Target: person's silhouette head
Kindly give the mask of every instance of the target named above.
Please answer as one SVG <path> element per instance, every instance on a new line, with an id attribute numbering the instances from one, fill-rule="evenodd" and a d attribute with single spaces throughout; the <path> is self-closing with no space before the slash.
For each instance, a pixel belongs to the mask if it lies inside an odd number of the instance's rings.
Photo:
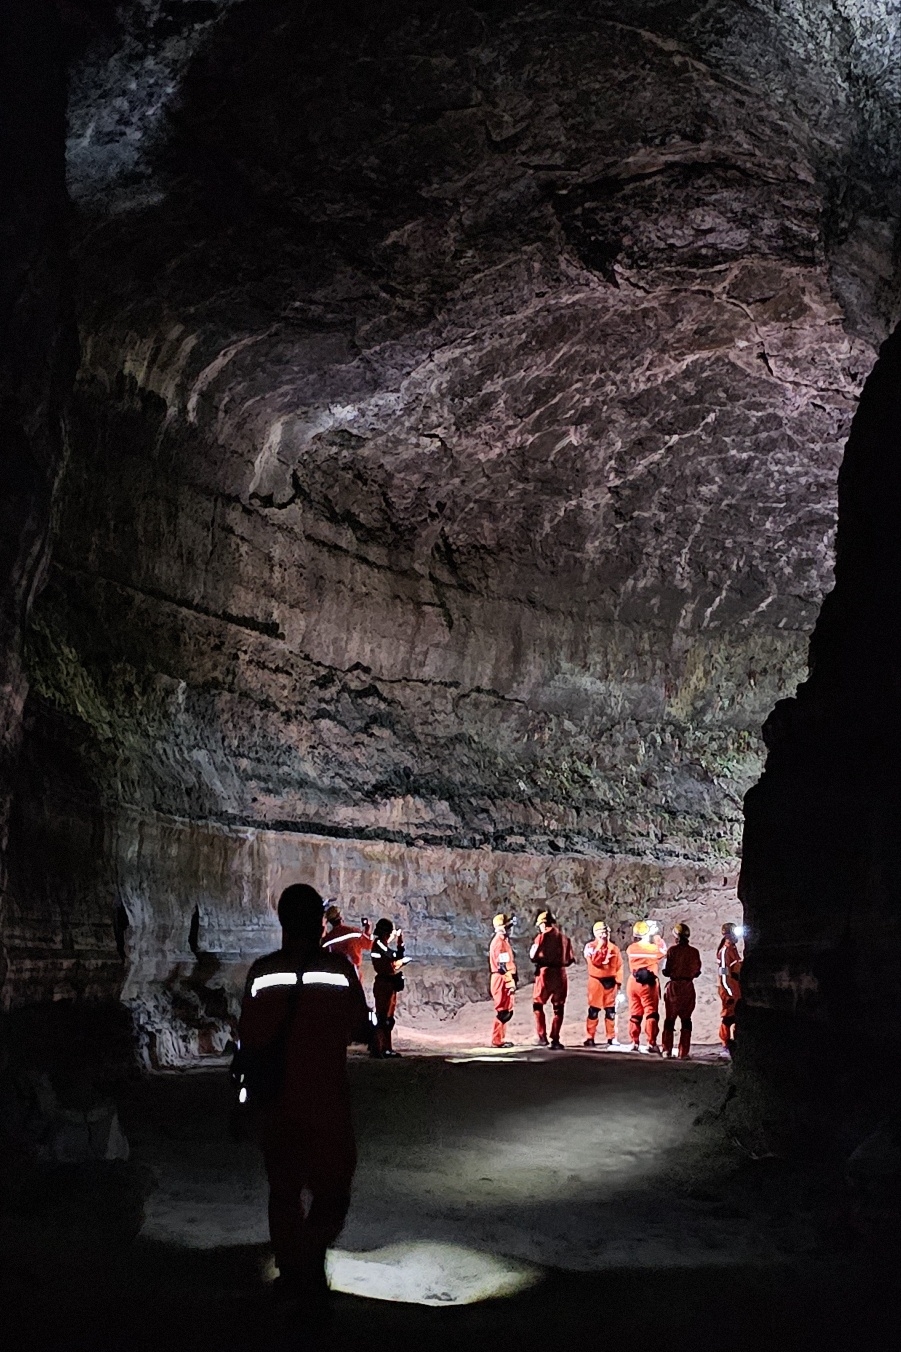
<path id="1" fill-rule="evenodd" d="M 278 901 L 277 914 L 286 940 L 314 943 L 318 943 L 322 937 L 323 925 L 323 899 L 313 887 L 305 884 L 293 884 L 283 890 Z"/>

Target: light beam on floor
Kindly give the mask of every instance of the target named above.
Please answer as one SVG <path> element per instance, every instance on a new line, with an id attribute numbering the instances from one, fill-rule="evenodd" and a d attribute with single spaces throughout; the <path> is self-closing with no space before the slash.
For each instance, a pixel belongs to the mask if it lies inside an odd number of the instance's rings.
<path id="1" fill-rule="evenodd" d="M 514 1259 L 452 1244 L 433 1242 L 409 1242 L 394 1244 L 367 1252 L 329 1251 L 328 1271 L 331 1289 L 349 1294 L 387 1301 L 437 1306 L 465 1305 L 516 1294 L 542 1281 L 543 1272 L 540 1267 Z"/>

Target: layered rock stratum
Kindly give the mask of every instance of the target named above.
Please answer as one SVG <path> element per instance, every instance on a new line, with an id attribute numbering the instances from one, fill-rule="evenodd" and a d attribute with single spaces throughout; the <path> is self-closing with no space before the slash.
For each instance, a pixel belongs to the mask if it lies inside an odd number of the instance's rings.
<path id="1" fill-rule="evenodd" d="M 761 723 L 803 675 L 807 639 L 831 575 L 837 472 L 856 397 L 890 313 L 897 139 L 890 4 L 595 4 L 300 7 L 282 2 L 183 5 L 141 0 L 88 43 L 72 76 L 70 188 L 76 204 L 82 359 L 51 579 L 34 614 L 28 642 L 31 697 L 6 927 L 10 999 L 121 993 L 134 1010 L 151 1064 L 171 1064 L 222 1049 L 246 961 L 272 938 L 270 898 L 287 878 L 305 874 L 354 912 L 384 910 L 405 920 L 422 963 L 410 999 L 446 1011 L 478 993 L 486 919 L 509 900 L 526 914 L 551 899 L 577 934 L 603 909 L 623 936 L 638 915 L 693 919 L 708 956 L 720 922 L 734 917 L 742 795 L 761 771 Z"/>

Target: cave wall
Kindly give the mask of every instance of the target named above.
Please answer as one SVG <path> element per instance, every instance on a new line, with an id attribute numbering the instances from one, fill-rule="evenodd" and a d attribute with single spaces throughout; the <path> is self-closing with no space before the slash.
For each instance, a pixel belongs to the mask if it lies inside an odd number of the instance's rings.
<path id="1" fill-rule="evenodd" d="M 606 917 L 618 942 L 630 942 L 632 923 L 651 912 L 668 934 L 675 921 L 691 916 L 694 938 L 707 957 L 694 1023 L 699 1041 L 714 1041 L 720 1017 L 712 955 L 723 923 L 736 917 L 736 875 L 692 866 L 593 856 L 408 845 L 385 839 L 355 840 L 197 822 L 127 810 L 106 816 L 98 830 L 98 814 L 53 804 L 51 811 L 64 813 L 70 882 L 64 912 L 69 926 L 79 926 L 77 963 L 62 945 L 34 949 L 33 929 L 60 901 L 47 887 L 58 865 L 37 863 L 21 892 L 37 899 L 32 914 L 13 912 L 9 918 L 9 998 L 17 1007 L 43 995 L 98 999 L 115 989 L 132 1018 L 142 1064 L 158 1070 L 220 1056 L 234 1029 L 247 968 L 256 957 L 278 946 L 279 930 L 270 900 L 299 876 L 342 903 L 349 918 L 391 916 L 404 930 L 413 965 L 407 970 L 403 1017 L 451 1017 L 467 1002 L 487 999 L 486 953 L 492 915 L 504 907 L 519 916 L 513 945 L 525 973 L 536 911 L 553 904 L 577 947 L 590 938 L 593 921 Z M 581 1018 L 584 993 L 580 969 L 573 972 L 572 1018 Z M 98 923 L 97 896 L 106 896 L 110 907 Z M 116 930 L 111 922 L 113 898 L 120 909 Z M 32 829 L 38 839 L 47 828 L 41 822 Z"/>
<path id="2" fill-rule="evenodd" d="M 6 969 L 4 938 L 8 889 L 6 844 L 28 685 L 23 658 L 23 634 L 33 601 L 43 582 L 49 555 L 52 505 L 66 449 L 65 409 L 78 363 L 74 323 L 66 274 L 65 101 L 65 55 L 61 30 L 53 6 L 41 0 L 9 0 L 0 19 L 0 155 L 4 181 L 0 262 L 0 990 Z"/>
<path id="3" fill-rule="evenodd" d="M 7 999 L 124 997 L 138 1014 L 147 1060 L 167 1065 L 220 1047 L 245 961 L 271 929 L 269 894 L 293 859 L 370 912 L 376 898 L 418 928 L 428 969 L 410 999 L 446 1011 L 450 985 L 471 994 L 485 920 L 501 895 L 564 899 L 578 928 L 598 900 L 624 925 L 639 907 L 694 921 L 712 945 L 715 918 L 733 919 L 743 794 L 762 768 L 761 723 L 803 674 L 807 638 L 831 575 L 836 473 L 857 392 L 891 308 L 894 149 L 887 5 L 737 5 L 543 5 L 332 5 L 323 13 L 284 3 L 177 5 L 135 0 L 88 47 L 71 72 L 69 163 L 83 353 L 53 567 L 26 639 L 31 690 L 11 852 Z M 431 922 L 432 897 L 457 923 L 442 939 Z"/>
<path id="4" fill-rule="evenodd" d="M 847 1155 L 873 1132 L 891 1128 L 876 1158 L 886 1190 L 897 1184 L 898 1080 L 884 1053 L 898 1038 L 900 994 L 898 964 L 884 956 L 896 952 L 901 924 L 898 882 L 901 866 L 899 755 L 901 564 L 897 515 L 901 467 L 901 329 L 894 330 L 864 388 L 840 474 L 835 587 L 825 601 L 810 644 L 810 674 L 793 699 L 778 703 L 764 730 L 769 750 L 763 779 L 747 794 L 741 893 L 754 937 L 745 965 L 737 1053 L 736 1118 L 771 1150 L 804 1151 L 819 1147 Z"/>

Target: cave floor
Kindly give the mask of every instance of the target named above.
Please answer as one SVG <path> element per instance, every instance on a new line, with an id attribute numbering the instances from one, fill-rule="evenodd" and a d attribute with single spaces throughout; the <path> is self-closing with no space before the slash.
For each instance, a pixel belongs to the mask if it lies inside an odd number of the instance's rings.
<path id="1" fill-rule="evenodd" d="M 335 1259 L 334 1281 L 357 1292 L 382 1288 L 404 1302 L 339 1293 L 333 1330 L 308 1344 L 277 1329 L 268 1302 L 264 1179 L 255 1148 L 232 1141 L 227 1130 L 228 1088 L 222 1070 L 163 1075 L 132 1084 L 119 1100 L 134 1163 L 153 1176 L 138 1240 L 113 1249 L 48 1242 L 44 1262 L 26 1261 L 0 1282 L 17 1348 L 59 1352 L 151 1352 L 165 1348 L 420 1348 L 470 1348 L 487 1338 L 517 1347 L 560 1347 L 637 1342 L 674 1348 L 787 1349 L 828 1346 L 840 1328 L 843 1346 L 863 1346 L 880 1335 L 881 1304 L 879 1267 L 862 1254 L 849 1256 L 842 1217 L 829 1211 L 829 1180 L 804 1178 L 773 1159 L 755 1160 L 723 1131 L 719 1115 L 728 1087 L 728 1067 L 708 1048 L 687 1064 L 618 1054 L 517 1048 L 505 1054 L 457 1048 L 442 1055 L 409 1054 L 388 1064 L 353 1055 L 350 1066 L 361 1154 L 352 1207 Z M 466 1286 L 481 1283 L 489 1299 L 461 1304 Z M 511 1294 L 490 1296 L 509 1279 Z"/>

